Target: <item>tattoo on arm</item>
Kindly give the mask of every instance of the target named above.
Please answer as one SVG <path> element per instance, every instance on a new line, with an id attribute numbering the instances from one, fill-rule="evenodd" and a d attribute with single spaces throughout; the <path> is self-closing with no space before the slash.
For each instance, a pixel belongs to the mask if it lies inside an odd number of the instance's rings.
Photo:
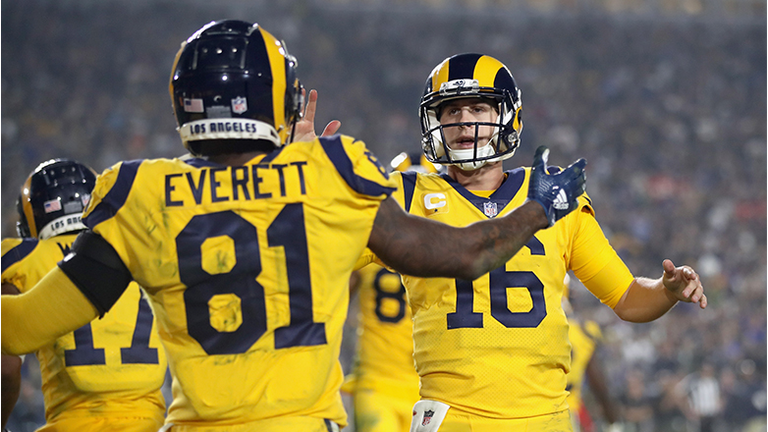
<path id="1" fill-rule="evenodd" d="M 520 207 L 505 217 L 478 222 L 463 228 L 454 227 L 427 219 L 406 214 L 392 198 L 388 198 L 380 206 L 369 241 L 369 247 L 384 262 L 401 273 L 424 277 L 450 277 L 472 280 L 502 265 L 527 243 L 536 231 L 547 226 L 546 217 L 540 205 L 529 203 Z"/>

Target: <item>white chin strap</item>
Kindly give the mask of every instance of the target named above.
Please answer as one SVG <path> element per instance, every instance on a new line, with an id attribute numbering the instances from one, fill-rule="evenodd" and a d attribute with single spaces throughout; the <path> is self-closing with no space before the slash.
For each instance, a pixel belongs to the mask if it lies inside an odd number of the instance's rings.
<path id="1" fill-rule="evenodd" d="M 473 159 L 475 151 L 475 148 L 467 149 L 449 149 L 448 150 L 451 160 Z M 496 161 L 493 159 L 488 159 L 479 161 L 459 163 L 452 164 L 463 170 L 468 171 L 475 170 L 485 165 L 486 163 Z M 477 149 L 477 158 L 491 156 L 496 153 L 494 147 L 489 143 Z"/>

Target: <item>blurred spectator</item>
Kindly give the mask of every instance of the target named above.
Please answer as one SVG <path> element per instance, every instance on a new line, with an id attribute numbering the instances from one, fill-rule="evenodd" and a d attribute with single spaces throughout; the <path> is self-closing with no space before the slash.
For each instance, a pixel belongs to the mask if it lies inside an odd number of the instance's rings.
<path id="1" fill-rule="evenodd" d="M 689 418 L 693 424 L 692 428 L 694 432 L 714 432 L 716 429 L 716 423 L 722 408 L 722 401 L 720 391 L 720 385 L 717 379 L 715 365 L 708 360 L 703 362 L 699 370 L 683 378 L 678 385 L 683 393 L 687 396 Z"/>
<path id="2" fill-rule="evenodd" d="M 684 395 L 677 391 L 676 387 L 681 378 L 672 369 L 659 369 L 653 378 L 653 381 L 656 393 L 653 398 L 654 402 L 653 406 L 654 410 L 655 428 L 655 432 L 687 432 L 685 411 L 687 402 Z"/>

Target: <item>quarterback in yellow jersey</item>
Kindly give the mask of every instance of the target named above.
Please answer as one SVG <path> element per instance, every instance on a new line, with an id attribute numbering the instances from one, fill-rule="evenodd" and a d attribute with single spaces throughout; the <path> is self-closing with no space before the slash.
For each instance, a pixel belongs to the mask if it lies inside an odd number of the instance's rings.
<path id="1" fill-rule="evenodd" d="M 567 402 L 566 375 L 570 367 L 568 324 L 561 305 L 564 275 L 571 269 L 593 294 L 625 320 L 643 322 L 660 317 L 678 301 L 699 302 L 703 309 L 707 303 L 699 278 L 689 266 L 676 267 L 667 259 L 663 265 L 663 276 L 657 279 L 634 278 L 607 241 L 595 219 L 590 197 L 580 196 L 577 209 L 534 236 L 512 259 L 477 278 L 427 278 L 403 276 L 413 314 L 415 363 L 421 380 L 421 400 L 414 406 L 411 431 L 559 431 L 571 431 Z M 420 107 L 424 154 L 429 161 L 447 166 L 447 174 L 393 173 L 399 189 L 393 195 L 410 214 L 459 227 L 503 217 L 524 203 L 537 174 L 535 167 L 503 171 L 502 161 L 512 156 L 518 146 L 522 129 L 520 91 L 507 67 L 489 55 L 459 54 L 442 61 L 429 75 Z M 374 259 L 363 255 L 358 265 Z"/>
<path id="2" fill-rule="evenodd" d="M 39 431 L 156 431 L 164 424 L 165 402 L 160 389 L 164 381 L 167 365 L 165 353 L 160 344 L 151 309 L 136 283 L 132 284 L 103 318 L 60 337 L 53 343 L 40 348 L 36 353 L 40 364 L 46 423 Z M 27 292 L 54 267 L 69 251 L 78 233 L 86 228 L 81 221 L 81 215 L 90 198 L 96 177 L 91 169 L 77 162 L 64 159 L 55 159 L 39 165 L 23 185 L 18 204 L 20 220 L 17 225 L 21 238 L 2 240 L 2 274 L 3 292 Z"/>
<path id="3" fill-rule="evenodd" d="M 300 123 L 304 93 L 295 72 L 296 60 L 287 51 L 285 45 L 257 24 L 227 20 L 208 23 L 183 42 L 174 62 L 169 88 L 182 142 L 195 158 L 120 162 L 99 176 L 83 220 L 87 228 L 72 245 L 71 252 L 39 283 L 24 295 L 2 297 L 2 351 L 9 355 L 31 351 L 107 312 L 133 279 L 142 287 L 157 318 L 159 335 L 168 355 L 174 397 L 163 429 L 173 431 L 330 431 L 347 424 L 339 389 L 343 378 L 339 358 L 342 327 L 347 313 L 349 276 L 366 245 L 391 267 L 408 274 L 474 279 L 511 258 L 538 231 L 574 209 L 585 186 L 584 159 L 558 174 L 548 174 L 540 152 L 527 202 L 509 216 L 460 229 L 407 215 L 390 196 L 396 185 L 363 142 L 341 135 L 314 137 L 312 106 L 304 123 Z M 29 317 L 47 315 L 44 323 Z M 317 96 L 310 91 L 310 104 Z"/>

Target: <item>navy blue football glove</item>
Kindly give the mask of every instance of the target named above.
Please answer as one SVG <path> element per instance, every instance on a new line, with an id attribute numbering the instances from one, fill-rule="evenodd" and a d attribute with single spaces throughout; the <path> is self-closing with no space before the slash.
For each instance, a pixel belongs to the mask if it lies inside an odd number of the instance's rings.
<path id="1" fill-rule="evenodd" d="M 528 200 L 536 201 L 544 207 L 549 223 L 549 227 L 553 226 L 556 222 L 578 207 L 578 198 L 585 190 L 586 175 L 584 169 L 587 161 L 582 158 L 568 166 L 565 170 L 552 174 L 547 173 L 547 165 L 549 150 L 546 146 L 539 146 L 536 151 L 532 167 L 528 195 Z"/>

